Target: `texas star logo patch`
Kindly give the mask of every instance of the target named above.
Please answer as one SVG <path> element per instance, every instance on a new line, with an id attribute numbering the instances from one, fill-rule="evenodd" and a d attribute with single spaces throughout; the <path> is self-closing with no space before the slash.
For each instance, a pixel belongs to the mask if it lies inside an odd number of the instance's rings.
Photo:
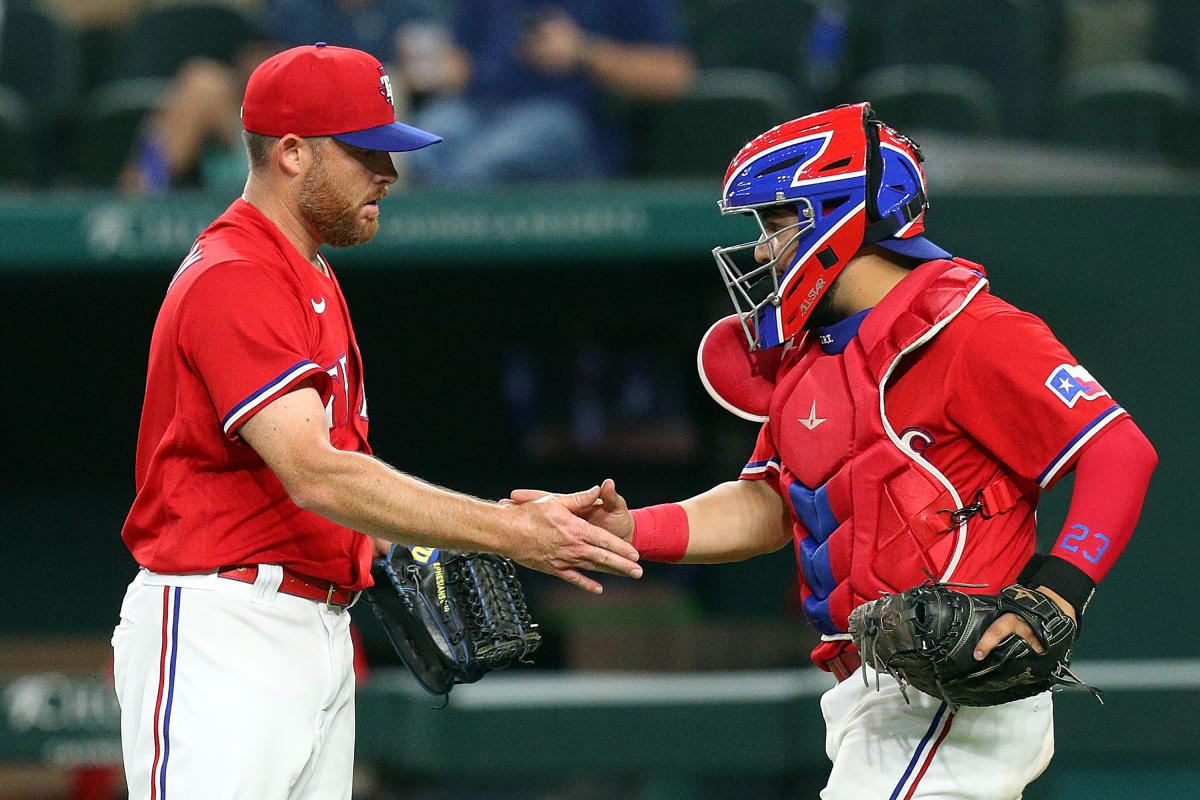
<path id="1" fill-rule="evenodd" d="M 1062 364 L 1055 368 L 1044 384 L 1057 395 L 1062 402 L 1070 408 L 1074 406 L 1079 399 L 1091 400 L 1109 394 L 1090 374 L 1086 369 L 1079 365 Z"/>

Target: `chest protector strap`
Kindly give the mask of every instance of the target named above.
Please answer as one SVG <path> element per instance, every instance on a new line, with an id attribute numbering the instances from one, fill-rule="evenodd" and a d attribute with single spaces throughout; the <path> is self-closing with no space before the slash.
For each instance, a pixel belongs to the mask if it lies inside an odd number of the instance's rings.
<path id="1" fill-rule="evenodd" d="M 1013 509 L 1022 496 L 1020 491 L 1010 478 L 1003 474 L 996 480 L 976 492 L 973 502 L 955 510 L 946 508 L 940 509 L 938 513 L 948 515 L 949 525 L 941 531 L 947 534 L 977 515 L 984 519 L 989 519 Z"/>

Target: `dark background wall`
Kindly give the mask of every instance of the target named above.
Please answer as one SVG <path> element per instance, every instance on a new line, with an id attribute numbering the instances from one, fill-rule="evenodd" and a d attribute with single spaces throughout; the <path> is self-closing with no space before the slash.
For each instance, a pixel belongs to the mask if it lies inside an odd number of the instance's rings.
<path id="1" fill-rule="evenodd" d="M 573 490 L 613 476 L 633 504 L 679 499 L 735 475 L 753 442 L 754 426 L 729 417 L 707 398 L 693 372 L 695 346 L 708 324 L 727 312 L 727 301 L 708 254 L 700 249 L 643 259 L 625 252 L 604 257 L 541 259 L 496 270 L 482 251 L 446 249 L 445 258 L 423 270 L 391 269 L 361 253 L 339 270 L 364 349 L 373 443 L 384 460 L 428 479 L 486 497 L 504 496 L 514 485 Z M 1047 319 L 1063 341 L 1134 417 L 1158 448 L 1161 459 L 1137 535 L 1097 598 L 1084 645 L 1088 657 L 1152 653 L 1166 640 L 1175 655 L 1196 655 L 1197 643 L 1176 637 L 1167 608 L 1184 606 L 1199 548 L 1193 531 L 1196 437 L 1189 412 L 1197 392 L 1195 259 L 1186 240 L 1200 221 L 1200 200 L 1194 195 L 1111 195 L 1082 196 L 940 196 L 929 225 L 937 242 L 989 267 L 994 292 Z M 104 632 L 113 624 L 123 588 L 135 568 L 117 535 L 132 492 L 132 463 L 149 334 L 173 262 L 154 270 L 115 262 L 99 266 L 83 261 L 46 271 L 23 270 L 6 278 L 4 328 L 14 347 L 6 372 L 9 447 L 2 492 L 4 557 L 0 562 L 0 591 L 19 611 L 0 622 L 4 632 Z M 688 570 L 680 580 L 703 609 L 712 614 L 785 615 L 792 563 L 785 553 L 747 564 Z M 563 433 L 586 393 L 606 404 L 608 436 L 590 444 Z M 650 399 L 634 414 L 618 407 L 630 371 L 648 374 Z M 1051 538 L 1070 498 L 1065 486 L 1047 496 L 1042 515 L 1044 540 Z M 514 400 L 535 379 L 536 409 Z M 26 603 L 32 582 L 51 589 Z"/>

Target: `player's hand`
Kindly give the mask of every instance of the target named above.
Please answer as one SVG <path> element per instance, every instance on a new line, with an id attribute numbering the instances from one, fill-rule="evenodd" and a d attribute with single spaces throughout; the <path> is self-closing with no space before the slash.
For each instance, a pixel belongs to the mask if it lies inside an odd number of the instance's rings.
<path id="1" fill-rule="evenodd" d="M 1002 641 L 1010 635 L 1017 635 L 1024 639 L 1037 654 L 1044 653 L 1044 646 L 1027 623 L 1016 614 L 1008 613 L 997 618 L 985 632 L 977 644 L 974 656 L 977 660 L 982 660 Z M 1039 586 L 1039 590 L 1055 601 L 1072 620 L 1078 620 L 1073 606 L 1059 595 L 1043 586 Z"/>
<path id="2" fill-rule="evenodd" d="M 617 493 L 613 479 L 605 479 L 600 485 L 599 498 L 591 505 L 574 513 L 593 525 L 604 529 L 628 542 L 632 542 L 634 530 L 634 521 L 627 504 L 623 497 Z M 562 497 L 542 490 L 518 489 L 511 492 L 509 502 L 525 503 L 549 496 Z"/>
<path id="3" fill-rule="evenodd" d="M 587 35 L 566 12 L 554 8 L 540 16 L 537 22 L 532 26 L 522 42 L 521 53 L 523 60 L 540 72 L 551 75 L 565 75 L 577 69 L 582 62 L 587 44 Z"/>
<path id="4" fill-rule="evenodd" d="M 566 495 L 518 490 L 525 499 L 519 502 L 501 504 L 512 513 L 523 515 L 525 533 L 506 554 L 524 566 L 558 577 L 587 591 L 600 594 L 603 586 L 581 572 L 587 570 L 640 579 L 643 569 L 637 564 L 638 554 L 627 541 L 583 518 L 582 513 L 604 505 L 601 486 L 589 490 Z M 616 490 L 610 486 L 610 502 Z"/>

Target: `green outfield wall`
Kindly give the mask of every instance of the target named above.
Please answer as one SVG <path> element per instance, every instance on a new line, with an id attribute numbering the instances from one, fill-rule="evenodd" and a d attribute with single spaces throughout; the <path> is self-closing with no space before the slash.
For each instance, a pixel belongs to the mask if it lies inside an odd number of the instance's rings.
<path id="1" fill-rule="evenodd" d="M 720 218 L 705 185 L 632 184 L 517 191 L 465 198 L 453 193 L 412 193 L 388 198 L 382 234 L 370 245 L 333 255 L 363 343 L 375 450 L 391 463 L 458 488 L 496 497 L 515 485 L 583 486 L 611 474 L 635 503 L 678 497 L 735 474 L 752 443 L 754 427 L 729 417 L 705 396 L 692 370 L 696 342 L 728 305 L 708 249 L 742 237 L 744 221 Z M 27 581 L 71 577 L 69 583 L 0 621 L 0 631 L 103 630 L 112 624 L 123 585 L 133 568 L 116 535 L 132 492 L 132 460 L 149 334 L 166 283 L 197 231 L 226 205 L 225 198 L 184 195 L 133 203 L 101 194 L 9 196 L 0 200 L 0 272 L 8 301 L 3 318 L 6 340 L 14 345 L 5 383 L 12 406 L 3 508 L 6 558 L 0 564 L 2 592 L 23 592 Z M 954 252 L 988 265 L 995 292 L 1046 318 L 1076 355 L 1131 413 L 1157 446 L 1161 459 L 1137 536 L 1095 602 L 1083 645 L 1091 656 L 1151 655 L 1167 642 L 1172 655 L 1199 655 L 1200 643 L 1177 635 L 1169 609 L 1183 606 L 1200 550 L 1194 533 L 1197 434 L 1191 417 L 1200 382 L 1196 365 L 1197 261 L 1189 239 L 1200 227 L 1200 192 L 940 196 L 930 213 L 930 235 Z M 651 373 L 659 405 L 622 422 L 614 409 L 609 422 L 626 441 L 553 443 L 569 421 L 589 349 L 605 364 L 598 385 L 584 388 L 611 404 L 627 365 Z M 724 584 L 757 574 L 753 561 L 688 578 L 694 586 L 712 589 L 704 608 L 720 611 Z M 522 359 L 535 362 L 542 409 L 517 408 L 511 384 Z M 742 597 L 736 610 L 774 614 L 787 576 L 778 576 L 752 604 Z M 1048 538 L 1069 494 L 1061 489 L 1046 496 L 1042 524 Z M 787 560 L 774 559 L 771 570 L 788 570 Z"/>
<path id="2" fill-rule="evenodd" d="M 694 375 L 695 346 L 710 323 L 730 310 L 708 250 L 749 236 L 742 221 L 718 217 L 709 187 L 693 184 L 600 184 L 465 196 L 447 192 L 395 193 L 384 205 L 382 234 L 368 246 L 331 255 L 356 320 L 364 355 L 374 448 L 388 462 L 442 484 L 492 498 L 517 485 L 580 489 L 610 475 L 633 504 L 678 499 L 735 475 L 752 446 L 756 427 L 732 418 L 707 398 Z M 1092 606 L 1077 658 L 1103 665 L 1100 676 L 1119 685 L 1103 708 L 1082 697 L 1065 698 L 1060 711 L 1060 759 L 1027 798 L 1198 797 L 1196 638 L 1180 634 L 1179 617 L 1191 608 L 1200 538 L 1195 533 L 1198 438 L 1191 413 L 1197 397 L 1197 259 L 1190 237 L 1200 230 L 1200 191 L 941 193 L 929 215 L 930 237 L 958 254 L 987 265 L 996 293 L 1045 318 L 1079 359 L 1130 412 L 1157 447 L 1161 458 L 1138 533 Z M 166 285 L 196 234 L 228 200 L 188 194 L 135 203 L 101 193 L 0 197 L 0 279 L 4 280 L 8 456 L 0 492 L 0 594 L 8 611 L 0 620 L 10 665 L 20 666 L 20 643 L 52 635 L 106 639 L 134 566 L 117 536 L 132 493 L 133 452 L 151 325 Z M 823 771 L 817 702 L 805 675 L 774 680 L 738 699 L 695 704 L 536 704 L 515 711 L 517 738 L 532 735 L 546 747 L 544 770 L 586 775 L 659 740 L 680 737 L 660 762 L 630 764 L 638 797 L 722 797 L 705 763 L 742 787 L 755 771 L 768 782 L 749 796 L 800 796 Z M 652 565 L 645 584 L 659 586 L 627 603 L 568 599 L 552 580 L 528 574 L 531 602 L 546 627 L 547 645 L 537 658 L 549 677 L 589 665 L 655 668 L 655 653 L 586 644 L 659 627 L 680 636 L 704 622 L 707 639 L 663 667 L 801 668 L 809 633 L 794 615 L 791 557 L 784 553 L 737 565 L 689 568 Z M 371 686 L 362 716 L 364 757 L 402 770 L 441 773 L 464 751 L 473 769 L 506 772 L 463 737 L 463 719 L 494 713 L 465 701 L 438 715 L 395 683 Z M 9 731 L 0 736 L 0 757 L 68 762 L 113 752 L 111 706 L 100 693 L 52 684 L 5 684 Z M 651 733 L 586 740 L 554 735 L 556 719 L 603 728 L 627 718 Z M 1045 546 L 1065 513 L 1068 485 L 1046 495 L 1041 516 Z M 35 726 L 40 701 L 79 735 L 48 743 Z M 774 620 L 773 648 L 744 646 L 738 632 Z M 745 744 L 725 752 L 699 745 L 724 726 Z M 369 653 L 380 664 L 388 658 L 370 619 L 359 615 Z M 391 708 L 411 709 L 401 731 L 381 720 Z M 713 661 L 724 649 L 746 653 L 741 663 Z M 512 767 L 517 752 L 492 754 Z"/>

